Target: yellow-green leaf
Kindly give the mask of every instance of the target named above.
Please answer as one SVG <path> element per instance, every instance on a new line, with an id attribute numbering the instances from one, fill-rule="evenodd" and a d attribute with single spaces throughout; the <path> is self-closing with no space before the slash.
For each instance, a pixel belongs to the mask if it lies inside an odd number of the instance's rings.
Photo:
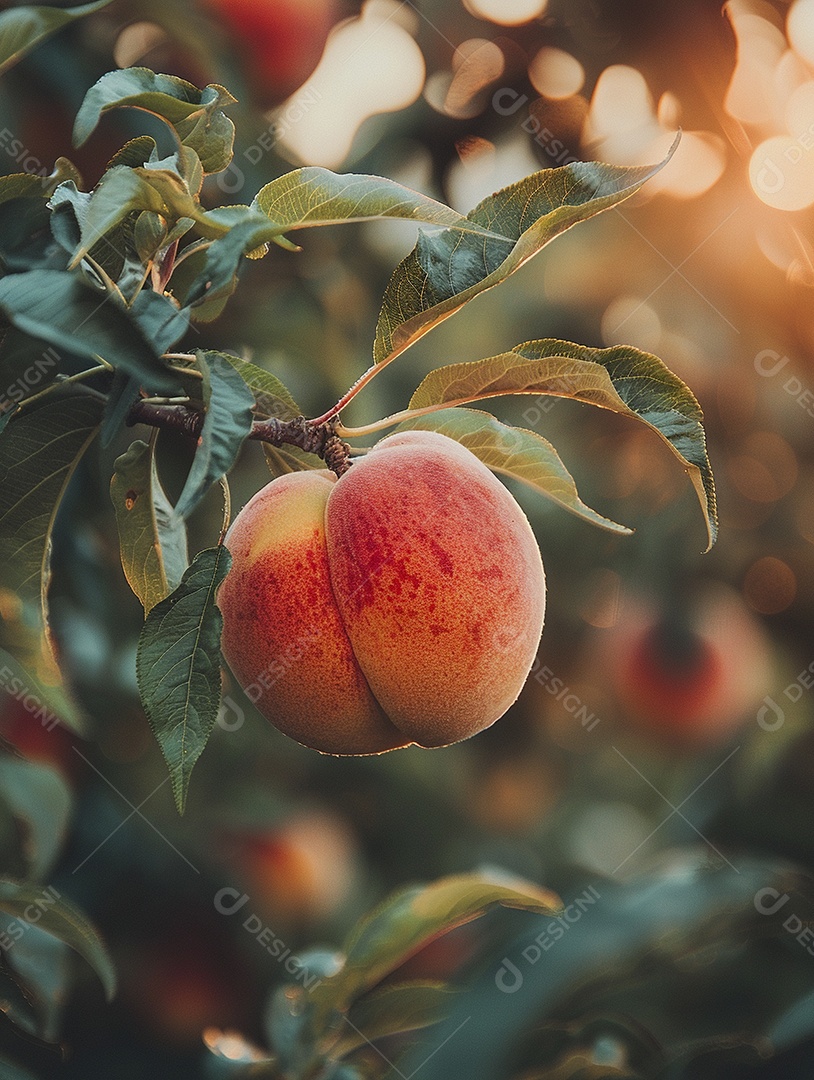
<path id="1" fill-rule="evenodd" d="M 717 508 L 713 475 L 707 453 L 702 410 L 689 388 L 657 357 L 626 345 L 597 349 L 554 339 L 544 339 L 519 345 L 515 349 L 483 360 L 456 364 L 434 370 L 423 380 L 410 401 L 409 409 L 418 412 L 506 395 L 530 394 L 571 398 L 630 416 L 646 424 L 658 434 L 681 461 L 699 499 L 707 526 L 709 550 L 717 536 Z"/>
<path id="2" fill-rule="evenodd" d="M 617 533 L 630 534 L 632 530 L 601 515 L 585 504 L 579 497 L 575 482 L 550 442 L 531 430 L 504 425 L 490 414 L 476 410 L 451 408 L 404 421 L 397 430 L 426 430 L 439 432 L 462 444 L 494 472 L 521 481 L 573 513 L 598 526 Z"/>
<path id="3" fill-rule="evenodd" d="M 503 882 L 475 873 L 442 878 L 428 885 L 413 885 L 397 891 L 358 923 L 344 946 L 345 964 L 337 974 L 322 981 L 310 994 L 319 1019 L 334 1010 L 344 1012 L 362 992 L 375 985 L 433 938 L 478 917 L 497 905 L 544 914 L 555 914 L 562 906 L 556 894 L 530 883 L 521 881 Z"/>

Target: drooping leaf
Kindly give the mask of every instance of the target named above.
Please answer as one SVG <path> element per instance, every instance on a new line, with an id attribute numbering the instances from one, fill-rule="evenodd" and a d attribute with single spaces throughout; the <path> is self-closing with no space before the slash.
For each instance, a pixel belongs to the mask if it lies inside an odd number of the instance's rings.
<path id="1" fill-rule="evenodd" d="M 32 921 L 31 909 L 37 912 L 36 926 L 69 946 L 81 955 L 97 974 L 105 990 L 106 996 L 110 1001 L 115 991 L 116 977 L 111 960 L 101 939 L 86 917 L 54 889 L 45 890 L 32 884 L 0 880 L 0 911 L 15 918 L 23 927 Z"/>
<path id="2" fill-rule="evenodd" d="M 639 419 L 653 429 L 679 458 L 694 487 L 706 520 L 709 548 L 717 537 L 717 511 L 713 476 L 708 457 L 701 409 L 690 389 L 655 356 L 625 345 L 600 350 L 552 338 L 524 343 L 509 352 L 479 361 L 450 365 L 431 372 L 418 387 L 408 406 L 417 411 L 511 394 L 549 395 L 572 398 Z"/>
<path id="3" fill-rule="evenodd" d="M 102 402 L 90 397 L 74 395 L 45 399 L 42 405 L 23 412 L 0 433 L 0 584 L 22 599 L 44 607 L 48 577 L 47 566 L 51 531 L 61 498 L 76 466 L 96 433 L 102 414 Z"/>
<path id="4" fill-rule="evenodd" d="M 552 1025 L 565 1032 L 604 1019 L 628 1017 L 654 1051 L 654 1069 L 644 1067 L 640 1075 L 701 1076 L 706 1070 L 680 1067 L 693 1050 L 758 1043 L 763 1057 L 769 1051 L 772 1028 L 791 1000 L 803 998 L 813 985 L 809 956 L 785 924 L 792 911 L 803 918 L 811 914 L 811 880 L 785 863 L 738 854 L 736 867 L 699 849 L 674 848 L 645 871 L 622 881 L 612 877 L 595 879 L 593 906 L 581 908 L 577 894 L 566 909 L 560 926 L 568 931 L 555 937 L 547 920 L 530 920 L 531 926 L 479 973 L 432 1036 L 436 1052 L 429 1061 L 427 1046 L 418 1046 L 400 1066 L 406 1076 L 419 1069 L 422 1080 L 468 1080 L 473 1076 L 505 1076 L 505 1062 L 522 1046 L 540 1045 L 538 1035 Z M 774 915 L 759 904 L 779 898 L 790 903 Z M 738 1073 L 725 1065 L 712 1071 L 721 1077 Z M 676 1025 L 674 1003 L 682 1000 L 681 1021 Z M 466 1038 L 452 1038 L 464 1022 Z M 748 1002 L 749 1023 L 744 1023 L 744 1002 Z"/>
<path id="5" fill-rule="evenodd" d="M 0 309 L 9 321 L 21 330 L 78 356 L 94 359 L 100 356 L 138 378 L 156 392 L 171 392 L 176 384 L 172 375 L 160 360 L 158 351 L 145 337 L 111 293 L 102 292 L 82 282 L 76 274 L 53 270 L 38 269 L 7 276 L 0 281 Z"/>
<path id="6" fill-rule="evenodd" d="M 601 515 L 586 505 L 579 497 L 575 482 L 552 445 L 540 435 L 529 430 L 505 425 L 489 414 L 481 411 L 459 408 L 451 408 L 404 421 L 396 430 L 426 430 L 439 432 L 462 444 L 494 472 L 519 480 L 585 520 L 613 532 L 630 534 L 632 530 Z"/>
<path id="7" fill-rule="evenodd" d="M 115 470 L 111 482 L 111 497 L 115 511 L 120 542 L 122 567 L 132 590 L 139 599 L 147 613 L 179 585 L 188 563 L 186 530 L 183 522 L 166 497 L 157 474 L 155 457 L 151 446 L 137 439 L 115 462 Z"/>
<path id="8" fill-rule="evenodd" d="M 46 6 L 23 6 L 5 11 L 0 16 L 0 75 L 4 72 L 49 36 L 68 24 L 105 7 L 111 0 L 97 0 L 97 2 L 66 9 Z"/>
<path id="9" fill-rule="evenodd" d="M 320 167 L 305 167 L 290 172 L 270 182 L 258 192 L 252 204 L 283 230 L 384 218 L 401 218 L 466 232 L 475 238 L 489 236 L 496 240 L 487 227 L 469 217 L 465 217 L 443 204 L 386 178 L 361 174 L 338 174 Z"/>
<path id="10" fill-rule="evenodd" d="M 42 764 L 3 754 L 0 758 L 0 796 L 11 812 L 23 825 L 22 849 L 27 868 L 26 879 L 39 880 L 51 866 L 63 841 L 71 805 L 71 796 L 64 780 L 56 770 Z M 32 715 L 29 722 L 36 725 L 39 721 Z"/>
<path id="11" fill-rule="evenodd" d="M 174 796 L 180 813 L 184 810 L 191 771 L 204 748 L 218 717 L 221 690 L 220 645 L 222 617 L 216 603 L 216 594 L 230 567 L 231 555 L 221 546 L 200 552 L 185 573 L 178 588 L 153 608 L 147 617 L 140 637 L 137 658 L 137 679 L 143 706 L 169 768 Z"/>
<path id="12" fill-rule="evenodd" d="M 578 162 L 557 168 L 542 170 L 484 199 L 466 217 L 501 238 L 484 237 L 454 229 L 434 234 L 421 233 L 415 248 L 397 267 L 386 289 L 377 325 L 373 359 L 378 363 L 390 361 L 440 321 L 453 314 L 472 298 L 503 281 L 555 237 L 577 223 L 615 205 L 634 194 L 670 157 L 654 167 L 626 168 L 591 162 Z"/>
<path id="13" fill-rule="evenodd" d="M 4 599 L 0 624 L 0 661 L 7 654 L 2 672 L 15 681 L 39 721 L 50 726 L 58 717 L 79 732 L 85 730 L 82 715 L 62 691 L 60 675 L 46 642 L 48 567 L 51 531 L 64 491 L 78 463 L 96 433 L 103 409 L 99 400 L 77 395 L 49 399 L 16 417 L 0 434 L 0 597 Z"/>
<path id="14" fill-rule="evenodd" d="M 341 970 L 312 990 L 311 997 L 316 1006 L 318 1016 L 324 1016 L 332 1010 L 345 1011 L 357 996 L 380 981 L 433 938 L 478 917 L 497 905 L 545 914 L 555 914 L 561 906 L 558 896 L 525 881 L 507 884 L 476 874 L 464 874 L 442 878 L 428 885 L 417 885 L 398 890 L 356 925 L 344 947 L 346 961 Z"/>
<path id="15" fill-rule="evenodd" d="M 196 351 L 198 364 L 203 374 L 203 390 L 206 412 L 203 427 L 191 468 L 176 507 L 177 513 L 184 519 L 193 511 L 210 487 L 230 470 L 252 425 L 253 394 L 235 368 L 217 352 Z"/>

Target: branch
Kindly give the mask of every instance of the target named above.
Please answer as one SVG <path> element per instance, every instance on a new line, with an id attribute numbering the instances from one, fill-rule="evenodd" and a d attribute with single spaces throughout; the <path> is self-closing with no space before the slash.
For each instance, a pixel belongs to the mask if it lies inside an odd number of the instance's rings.
<path id="1" fill-rule="evenodd" d="M 288 421 L 273 418 L 255 421 L 247 437 L 252 440 L 264 442 L 277 447 L 291 445 L 320 457 L 337 476 L 343 475 L 350 466 L 350 448 L 335 433 L 335 422 L 315 423 L 300 416 Z M 159 428 L 174 430 L 192 438 L 199 439 L 203 429 L 205 414 L 202 410 L 186 404 L 160 405 L 141 400 L 134 403 L 128 414 L 127 424 L 131 426 L 140 423 Z"/>

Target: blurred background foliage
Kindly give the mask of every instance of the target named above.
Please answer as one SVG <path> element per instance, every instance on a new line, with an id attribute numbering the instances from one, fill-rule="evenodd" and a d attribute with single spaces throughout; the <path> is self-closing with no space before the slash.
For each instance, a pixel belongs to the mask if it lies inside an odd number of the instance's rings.
<path id="1" fill-rule="evenodd" d="M 39 808 L 60 848 L 46 881 L 88 913 L 110 946 L 122 986 L 109 1007 L 88 972 L 66 1001 L 53 1046 L 19 1035 L 0 1017 L 1 1043 L 40 1076 L 87 1077 L 224 1077 L 249 1044 L 265 1044 L 265 1004 L 287 974 L 237 916 L 220 914 L 213 899 L 227 887 L 291 950 L 337 945 L 357 917 L 397 884 L 488 866 L 528 878 L 572 898 L 598 893 L 567 937 L 532 965 L 523 952 L 548 925 L 508 912 L 441 938 L 409 963 L 411 976 L 434 979 L 474 970 L 477 991 L 443 1035 L 430 1028 L 405 1070 L 418 1069 L 448 1035 L 451 1040 L 422 1076 L 736 1076 L 810 1076 L 814 1057 L 811 1002 L 774 1030 L 785 1005 L 814 989 L 811 942 L 752 900 L 762 888 L 787 896 L 803 932 L 814 859 L 814 323 L 814 3 L 710 0 L 427 0 L 121 0 L 49 40 L 0 81 L 0 172 L 39 171 L 66 153 L 92 184 L 125 137 L 166 133 L 141 112 L 111 113 L 81 152 L 70 150 L 72 120 L 87 88 L 108 69 L 134 64 L 228 87 L 238 97 L 235 165 L 207 183 L 205 202 L 248 202 L 262 184 L 300 163 L 387 175 L 467 211 L 483 196 L 531 171 L 582 158 L 637 165 L 660 160 L 679 125 L 685 134 L 673 161 L 635 199 L 563 236 L 520 274 L 435 330 L 354 401 L 344 420 L 361 424 L 398 409 L 432 366 L 491 355 L 529 338 L 560 337 L 598 346 L 626 342 L 657 354 L 692 387 L 703 406 L 721 513 L 721 540 L 705 557 L 702 521 L 682 470 L 652 435 L 614 416 L 558 399 L 497 401 L 496 414 L 552 439 L 590 505 L 638 530 L 630 539 L 606 534 L 523 491 L 517 492 L 541 542 L 550 600 L 538 663 L 519 701 L 495 727 L 464 745 L 357 760 L 323 758 L 274 732 L 228 682 L 222 721 L 196 771 L 185 818 L 177 817 L 160 753 L 137 703 L 133 658 L 142 615 L 122 576 L 107 478 L 126 437 L 78 470 L 56 527 L 52 611 L 61 659 L 93 721 L 87 741 L 43 728 L 8 689 L 0 710 L 0 734 L 47 775 Z M 248 267 L 223 316 L 190 332 L 189 345 L 234 350 L 278 374 L 310 416 L 325 411 L 367 366 L 378 305 L 390 272 L 416 239 L 409 223 L 381 222 L 308 232 L 296 257 L 277 249 Z M 4 874 L 22 874 L 32 828 L 3 787 L 0 845 Z M 233 476 L 233 500 L 240 507 L 268 478 L 261 451 L 249 443 Z M 168 492 L 179 493 L 190 447 L 165 432 L 159 455 Z M 495 976 L 505 955 L 527 976 L 523 994 L 495 995 Z M 221 509 L 214 494 L 191 521 L 204 544 L 217 532 Z M 380 1075 L 382 1061 L 372 1050 L 349 1075 Z M 65 997 L 54 960 L 52 1001 Z"/>

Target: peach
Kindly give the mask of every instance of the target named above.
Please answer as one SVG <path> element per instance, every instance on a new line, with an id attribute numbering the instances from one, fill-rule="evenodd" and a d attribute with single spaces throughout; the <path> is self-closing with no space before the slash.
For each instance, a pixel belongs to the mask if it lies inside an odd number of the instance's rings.
<path id="1" fill-rule="evenodd" d="M 376 445 L 338 480 L 329 472 L 298 472 L 278 478 L 257 493 L 237 516 L 225 540 L 234 560 L 217 601 L 224 615 L 223 653 L 236 677 L 257 707 L 280 731 L 313 748 L 331 754 L 371 754 L 407 745 L 443 746 L 468 737 L 494 723 L 518 697 L 535 655 L 544 619 L 545 579 L 539 551 L 529 523 L 510 493 L 471 452 L 441 434 L 415 431 L 393 435 Z"/>
<path id="2" fill-rule="evenodd" d="M 606 675 L 627 729 L 672 749 L 694 752 L 725 743 L 748 721 L 754 722 L 755 710 L 771 685 L 771 658 L 767 640 L 759 624 L 739 595 L 723 587 L 709 587 L 698 597 L 690 598 L 682 612 L 628 599 L 616 627 L 601 632 L 590 665 Z"/>

